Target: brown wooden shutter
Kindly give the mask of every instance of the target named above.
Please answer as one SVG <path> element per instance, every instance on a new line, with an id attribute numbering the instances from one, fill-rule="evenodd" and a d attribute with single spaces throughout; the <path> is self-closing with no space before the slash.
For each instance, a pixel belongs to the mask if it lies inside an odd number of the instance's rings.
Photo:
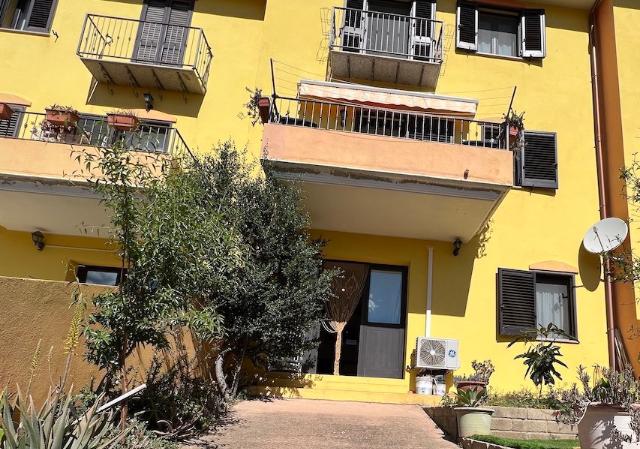
<path id="1" fill-rule="evenodd" d="M 49 31 L 55 3 L 55 0 L 32 0 L 31 8 L 30 9 L 26 29 L 32 31 L 40 31 L 45 32 Z"/>
<path id="2" fill-rule="evenodd" d="M 545 14 L 544 10 L 525 10 L 522 15 L 522 30 L 521 34 L 522 40 L 522 56 L 532 58 L 543 58 L 545 55 L 545 27 Z"/>
<path id="3" fill-rule="evenodd" d="M 24 110 L 12 105 L 13 112 L 11 116 L 8 120 L 0 120 L 0 137 L 18 137 L 19 130 Z"/>
<path id="4" fill-rule="evenodd" d="M 163 0 L 148 0 L 144 5 L 138 32 L 135 54 L 135 60 L 146 61 L 156 61 L 159 57 L 161 50 L 161 42 L 166 9 L 166 2 Z"/>
<path id="5" fill-rule="evenodd" d="M 522 186 L 556 189 L 558 188 L 557 138 L 556 133 L 529 131 L 524 131 L 524 149 L 521 158 L 521 182 Z"/>
<path id="6" fill-rule="evenodd" d="M 457 48 L 468 50 L 477 51 L 478 18 L 478 15 L 476 6 L 472 4 L 464 2 L 459 2 L 457 8 L 457 25 L 456 42 Z"/>
<path id="7" fill-rule="evenodd" d="M 512 335 L 520 335 L 525 332 L 536 329 L 535 294 L 535 272 L 506 269 L 499 268 L 498 273 L 498 326 L 499 334 L 507 336 Z"/>

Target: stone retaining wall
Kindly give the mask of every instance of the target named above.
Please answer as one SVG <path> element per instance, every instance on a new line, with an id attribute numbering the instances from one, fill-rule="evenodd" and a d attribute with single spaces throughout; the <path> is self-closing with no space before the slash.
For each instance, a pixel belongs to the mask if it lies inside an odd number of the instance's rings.
<path id="1" fill-rule="evenodd" d="M 557 422 L 553 410 L 505 407 L 491 407 L 495 412 L 492 419 L 491 434 L 502 437 L 520 439 L 575 439 L 577 435 L 577 426 L 568 425 Z M 429 407 L 424 410 L 442 430 L 453 438 L 457 439 L 457 423 L 454 409 L 447 407 Z"/>

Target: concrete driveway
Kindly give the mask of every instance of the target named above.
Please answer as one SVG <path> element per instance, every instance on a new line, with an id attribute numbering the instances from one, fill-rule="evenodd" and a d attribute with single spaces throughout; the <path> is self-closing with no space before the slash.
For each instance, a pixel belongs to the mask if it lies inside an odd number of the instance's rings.
<path id="1" fill-rule="evenodd" d="M 456 445 L 443 439 L 442 433 L 419 406 L 292 399 L 267 402 L 257 400 L 240 402 L 234 407 L 228 424 L 183 449 L 275 449 L 290 448 L 313 449 L 337 448 L 390 449 L 401 448 L 458 449 Z"/>

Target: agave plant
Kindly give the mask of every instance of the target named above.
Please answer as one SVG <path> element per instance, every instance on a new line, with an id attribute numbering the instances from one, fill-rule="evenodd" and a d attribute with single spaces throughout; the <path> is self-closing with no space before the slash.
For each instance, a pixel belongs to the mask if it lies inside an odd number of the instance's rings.
<path id="1" fill-rule="evenodd" d="M 51 392 L 41 408 L 37 409 L 31 396 L 24 397 L 19 390 L 14 406 L 11 405 L 8 395 L 5 390 L 0 396 L 0 426 L 4 432 L 4 439 L 2 449 L 106 449 L 123 436 L 121 432 L 115 431 L 112 413 L 102 413 L 98 412 L 100 400 L 96 401 L 82 416 L 76 417 L 74 413 L 71 395 L 65 395 L 58 392 Z"/>
<path id="2" fill-rule="evenodd" d="M 486 390 L 479 390 L 481 391 L 470 389 L 472 390 L 457 390 L 455 394 L 456 405 L 460 407 L 479 407 L 485 403 L 487 398 Z"/>

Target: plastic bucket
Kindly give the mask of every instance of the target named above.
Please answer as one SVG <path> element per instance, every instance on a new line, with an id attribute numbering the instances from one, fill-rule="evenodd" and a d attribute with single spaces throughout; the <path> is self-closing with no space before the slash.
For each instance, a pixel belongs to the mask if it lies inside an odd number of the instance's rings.
<path id="1" fill-rule="evenodd" d="M 416 394 L 425 395 L 433 395 L 433 376 L 429 375 L 425 375 L 427 376 L 422 376 L 416 377 Z"/>
<path id="2" fill-rule="evenodd" d="M 446 393 L 446 384 L 444 376 L 440 375 L 436 376 L 435 377 L 435 385 L 434 394 L 438 396 L 444 396 Z"/>

